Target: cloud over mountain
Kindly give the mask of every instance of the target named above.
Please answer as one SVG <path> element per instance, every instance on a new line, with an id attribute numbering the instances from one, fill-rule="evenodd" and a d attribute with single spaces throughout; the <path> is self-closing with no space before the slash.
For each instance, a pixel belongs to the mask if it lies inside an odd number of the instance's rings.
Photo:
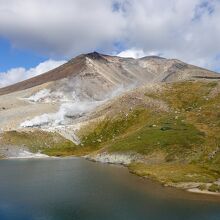
<path id="1" fill-rule="evenodd" d="M 4 37 L 10 40 L 14 47 L 31 49 L 43 54 L 54 56 L 68 57 L 93 50 L 97 50 L 108 53 L 113 51 L 117 53 L 131 49 L 142 50 L 144 54 L 148 54 L 153 51 L 166 57 L 175 57 L 191 63 L 214 69 L 220 69 L 219 61 L 220 47 L 220 26 L 218 25 L 220 18 L 220 1 L 216 0 L 166 0 L 95 0 L 91 1 L 83 0 L 54 0 L 52 3 L 48 0 L 25 0 L 21 1 L 13 0 L 0 0 L 0 36 Z"/>
<path id="2" fill-rule="evenodd" d="M 19 82 L 38 75 L 48 71 L 57 67 L 61 65 L 67 61 L 60 61 L 48 60 L 46 61 L 41 63 L 35 67 L 33 68 L 27 69 L 20 67 L 11 69 L 6 72 L 0 72 L 0 88 L 9 85 Z"/>

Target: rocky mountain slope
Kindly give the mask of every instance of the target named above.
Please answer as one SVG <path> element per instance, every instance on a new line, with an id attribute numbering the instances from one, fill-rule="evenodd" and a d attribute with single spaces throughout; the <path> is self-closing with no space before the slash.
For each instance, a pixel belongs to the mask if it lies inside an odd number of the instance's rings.
<path id="1" fill-rule="evenodd" d="M 139 59 L 127 58 L 123 58 L 105 55 L 96 52 L 88 54 L 81 55 L 71 60 L 65 64 L 55 69 L 41 75 L 7 87 L 0 89 L 0 95 L 2 95 L 31 88 L 50 82 L 50 86 L 56 91 L 60 86 L 65 90 L 72 89 L 73 91 L 76 85 L 75 80 L 78 83 L 85 95 L 95 98 L 103 97 L 103 93 L 111 91 L 120 86 L 137 86 L 145 83 L 172 82 L 182 80 L 187 80 L 197 78 L 208 78 L 212 79 L 216 78 L 220 79 L 219 75 L 213 72 L 187 64 L 175 59 L 166 59 L 159 57 L 144 57 Z"/>
<path id="2" fill-rule="evenodd" d="M 158 57 L 146 57 L 139 59 L 123 58 L 105 55 L 94 52 L 89 54 L 81 55 L 71 60 L 65 64 L 53 70 L 38 76 L 4 88 L 0 88 L 0 126 L 3 130 L 16 129 L 23 123 L 24 127 L 59 124 L 72 124 L 75 119 L 98 106 L 103 104 L 107 100 L 133 88 L 146 84 L 155 84 L 169 82 L 173 82 L 185 80 L 214 80 L 219 78 L 219 75 L 213 72 L 190 65 L 174 59 L 166 59 Z"/>
<path id="3" fill-rule="evenodd" d="M 165 184 L 197 191 L 209 192 L 220 191 L 220 149 L 220 119 L 219 115 L 220 105 L 220 78 L 219 74 L 172 59 L 166 59 L 158 57 L 146 57 L 139 59 L 123 58 L 95 53 L 77 56 L 65 64 L 49 72 L 17 84 L 0 89 L 0 157 L 13 157 L 23 151 L 30 151 L 34 153 L 41 153 L 54 156 L 83 155 L 92 160 L 113 163 L 119 163 L 128 166 L 129 170 L 141 176 L 153 178 Z"/>

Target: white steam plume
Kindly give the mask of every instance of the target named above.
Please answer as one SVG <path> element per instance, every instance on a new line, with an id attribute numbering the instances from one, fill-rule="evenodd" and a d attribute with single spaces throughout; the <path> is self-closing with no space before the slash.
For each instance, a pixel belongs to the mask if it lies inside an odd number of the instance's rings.
<path id="1" fill-rule="evenodd" d="M 51 92 L 50 90 L 44 89 L 40 91 L 28 98 L 25 98 L 29 101 L 34 102 L 44 102 L 48 103 L 55 102 L 62 103 L 58 112 L 54 113 L 45 114 L 38 116 L 34 117 L 33 119 L 27 120 L 20 124 L 21 127 L 42 127 L 47 128 L 48 126 L 55 127 L 61 125 L 65 125 L 69 123 L 75 119 L 83 116 L 87 113 L 91 111 L 98 106 L 110 99 L 121 94 L 127 90 L 129 90 L 135 87 L 135 84 L 126 87 L 122 85 L 115 88 L 115 90 L 103 95 L 102 100 L 95 100 L 91 97 L 86 94 L 81 85 L 81 81 L 73 80 L 72 83 L 72 88 L 68 88 L 68 84 L 65 88 L 66 90 L 65 92 L 63 87 L 60 90 Z"/>
<path id="2" fill-rule="evenodd" d="M 97 102 L 98 101 L 88 102 L 83 101 L 85 102 L 76 101 L 76 102 L 65 103 L 61 105 L 60 109 L 57 113 L 45 114 L 38 116 L 37 116 L 30 120 L 24 121 L 26 122 L 21 123 L 21 127 L 39 127 L 48 125 L 51 126 L 56 126 L 60 125 L 65 124 L 65 119 L 68 118 L 77 118 L 82 116 L 86 113 L 90 111 L 102 103 L 101 101 Z"/>

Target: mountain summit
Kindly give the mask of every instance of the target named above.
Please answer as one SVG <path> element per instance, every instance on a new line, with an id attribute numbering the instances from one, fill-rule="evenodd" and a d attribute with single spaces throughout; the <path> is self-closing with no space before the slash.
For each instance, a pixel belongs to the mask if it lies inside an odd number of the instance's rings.
<path id="1" fill-rule="evenodd" d="M 139 59 L 128 58 L 106 55 L 95 52 L 91 53 L 83 54 L 72 59 L 65 64 L 57 68 L 27 80 L 0 89 L 0 95 L 6 94 L 27 89 L 47 83 L 50 83 L 52 87 L 55 83 L 59 87 L 63 87 L 68 82 L 68 88 L 71 87 L 70 81 L 73 82 L 71 86 L 75 86 L 74 81 L 78 81 L 78 86 L 82 87 L 85 93 L 90 96 L 99 96 L 104 93 L 109 92 L 113 90 L 120 85 L 127 86 L 136 86 L 148 83 L 167 82 L 171 82 L 194 79 L 218 79 L 220 77 L 217 73 L 191 65 L 175 59 L 169 59 L 153 56 L 144 57 Z"/>

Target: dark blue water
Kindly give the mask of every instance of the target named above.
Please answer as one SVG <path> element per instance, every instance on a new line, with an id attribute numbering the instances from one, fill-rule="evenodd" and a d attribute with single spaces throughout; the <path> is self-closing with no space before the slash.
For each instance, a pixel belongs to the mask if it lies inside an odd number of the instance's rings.
<path id="1" fill-rule="evenodd" d="M 16 160 L 0 161 L 0 220 L 27 220 L 31 219 L 36 220 L 98 220 L 220 220 L 220 199 L 191 194 L 176 190 L 162 187 L 159 185 L 139 178 L 128 173 L 127 169 L 115 166 L 105 165 L 98 163 L 94 163 L 81 159 L 50 159 L 46 160 Z"/>

